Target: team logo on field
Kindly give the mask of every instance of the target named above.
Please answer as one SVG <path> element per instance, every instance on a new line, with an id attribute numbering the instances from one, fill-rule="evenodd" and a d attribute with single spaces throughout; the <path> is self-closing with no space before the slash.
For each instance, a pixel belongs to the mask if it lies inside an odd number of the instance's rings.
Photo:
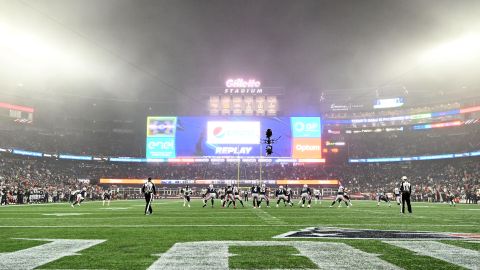
<path id="1" fill-rule="evenodd" d="M 476 239 L 480 239 L 480 234 L 460 233 L 437 232 L 419 231 L 380 230 L 358 229 L 324 227 L 311 227 L 298 231 L 290 232 L 273 237 L 274 238 L 319 238 L 342 239 L 401 239 L 408 240 L 412 239 L 419 240 L 455 240 Z"/>

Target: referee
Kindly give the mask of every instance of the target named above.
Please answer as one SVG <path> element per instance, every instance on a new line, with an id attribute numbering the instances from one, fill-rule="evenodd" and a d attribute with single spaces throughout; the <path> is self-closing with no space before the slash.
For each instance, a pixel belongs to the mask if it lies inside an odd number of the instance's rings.
<path id="1" fill-rule="evenodd" d="M 147 182 L 142 186 L 142 193 L 144 193 L 146 202 L 145 215 L 153 214 L 154 212 L 152 209 L 151 205 L 154 195 L 156 195 L 156 189 L 154 183 L 151 182 L 151 177 L 149 177 Z M 153 196 L 152 194 L 153 192 Z"/>
<path id="2" fill-rule="evenodd" d="M 405 203 L 406 201 L 409 213 L 410 214 L 412 214 L 411 203 L 410 204 L 411 188 L 411 184 L 407 182 L 407 177 L 403 175 L 402 180 L 403 181 L 400 187 L 400 190 L 402 194 L 402 209 L 400 213 L 400 214 L 404 214 L 405 212 Z"/>

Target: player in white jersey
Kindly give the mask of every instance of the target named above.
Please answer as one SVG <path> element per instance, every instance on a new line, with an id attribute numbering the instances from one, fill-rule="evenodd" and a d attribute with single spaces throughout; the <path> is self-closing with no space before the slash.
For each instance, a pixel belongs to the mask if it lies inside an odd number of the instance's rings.
<path id="1" fill-rule="evenodd" d="M 286 195 L 286 191 L 283 186 L 279 186 L 279 189 L 276 190 L 277 202 L 276 207 L 278 207 L 281 199 L 282 200 L 283 200 L 285 208 L 286 206 L 287 201 L 288 203 L 291 207 L 291 203 L 289 201 L 288 197 Z"/>
<path id="2" fill-rule="evenodd" d="M 452 191 L 454 190 L 450 191 L 449 195 L 448 196 L 449 205 L 452 206 L 452 203 L 455 208 L 456 204 L 455 201 L 455 197 L 456 197 L 454 192 Z"/>
<path id="3" fill-rule="evenodd" d="M 188 207 L 190 207 L 190 195 L 194 194 L 193 193 L 192 189 L 188 186 L 190 185 L 186 185 L 186 187 L 180 191 L 181 195 L 183 195 L 184 199 L 184 205 L 183 205 L 185 208 L 185 205 L 188 201 Z"/>
<path id="4" fill-rule="evenodd" d="M 320 190 L 318 189 L 314 189 L 315 203 L 316 205 L 318 200 L 319 204 L 321 204 L 320 195 Z"/>
<path id="5" fill-rule="evenodd" d="M 389 207 L 391 207 L 390 203 L 390 199 L 389 199 L 387 194 L 384 192 L 380 192 L 378 196 L 378 202 L 377 207 L 379 206 L 381 201 L 383 201 L 387 202 Z"/>
<path id="6" fill-rule="evenodd" d="M 308 204 L 307 208 L 310 208 L 311 202 L 311 191 L 307 184 L 304 184 L 304 185 L 301 192 L 301 196 L 302 206 L 301 206 L 303 209 L 306 200 L 308 200 Z"/>
<path id="7" fill-rule="evenodd" d="M 339 186 L 338 190 L 337 191 L 337 196 L 336 198 L 330 207 L 331 208 L 332 208 L 334 204 L 338 201 L 339 203 L 339 207 L 341 207 L 341 202 L 344 201 L 348 209 L 349 207 L 349 206 L 347 202 L 344 197 L 344 190 L 343 186 Z"/>
<path id="8" fill-rule="evenodd" d="M 79 190 L 75 191 L 76 197 L 77 198 L 74 204 L 72 204 L 72 208 L 74 208 L 74 205 L 78 203 L 78 206 L 80 206 L 82 201 L 85 199 L 87 192 L 86 193 L 86 188 L 84 187 L 81 191 Z"/>
<path id="9" fill-rule="evenodd" d="M 401 196 L 399 188 L 397 185 L 397 183 L 395 184 L 394 193 L 394 197 L 395 195 L 397 205 L 400 205 L 401 203 Z"/>
<path id="10" fill-rule="evenodd" d="M 349 190 L 345 189 L 344 190 L 344 198 L 347 202 L 347 199 L 349 204 L 350 202 L 350 206 L 354 206 L 353 205 L 351 202 L 350 196 L 348 194 Z"/>
<path id="11" fill-rule="evenodd" d="M 104 192 L 103 195 L 103 202 L 102 206 L 104 206 L 105 201 L 107 201 L 107 206 L 109 206 L 111 196 L 111 192 L 112 191 L 108 190 Z"/>
<path id="12" fill-rule="evenodd" d="M 221 202 L 222 206 L 225 199 L 225 188 L 227 187 L 222 187 L 218 190 L 218 194 L 220 198 Z"/>
<path id="13" fill-rule="evenodd" d="M 293 207 L 293 203 L 294 204 L 291 198 L 293 194 L 293 192 L 289 186 L 287 184 L 285 187 L 285 194 L 288 200 L 287 201 L 291 207 Z"/>
<path id="14" fill-rule="evenodd" d="M 205 194 L 204 205 L 201 207 L 205 207 L 207 203 L 208 200 L 211 200 L 212 208 L 214 207 L 214 199 L 218 198 L 217 197 L 217 192 L 213 186 L 213 184 L 210 184 L 208 189 L 207 189 Z"/>

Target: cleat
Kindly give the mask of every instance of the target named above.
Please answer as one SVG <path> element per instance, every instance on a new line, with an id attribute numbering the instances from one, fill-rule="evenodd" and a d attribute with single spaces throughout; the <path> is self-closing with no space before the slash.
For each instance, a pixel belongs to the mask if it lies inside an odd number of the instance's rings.
<path id="1" fill-rule="evenodd" d="M 347 206 L 347 208 L 350 208 L 350 206 Z"/>
<path id="2" fill-rule="evenodd" d="M 72 208 L 74 208 L 74 205 L 71 205 Z"/>
<path id="3" fill-rule="evenodd" d="M 330 206 L 331 209 L 333 206 Z"/>
<path id="4" fill-rule="evenodd" d="M 207 205 L 205 204 L 201 207 L 205 207 Z"/>
<path id="5" fill-rule="evenodd" d="M 191 207 L 189 204 L 188 207 Z"/>
<path id="6" fill-rule="evenodd" d="M 351 204 L 350 202 L 350 206 L 353 206 L 352 202 Z"/>
<path id="7" fill-rule="evenodd" d="M 412 212 L 409 212 L 409 214 L 412 214 Z"/>
<path id="8" fill-rule="evenodd" d="M 213 208 L 214 208 L 213 204 L 212 207 Z"/>
<path id="9" fill-rule="evenodd" d="M 243 208 L 246 206 L 242 205 Z"/>
<path id="10" fill-rule="evenodd" d="M 182 206 L 185 207 L 185 204 Z"/>
<path id="11" fill-rule="evenodd" d="M 293 207 L 293 204 L 290 204 L 290 207 Z"/>
<path id="12" fill-rule="evenodd" d="M 267 208 L 270 208 L 270 206 L 267 206 Z"/>
<path id="13" fill-rule="evenodd" d="M 278 208 L 279 206 L 277 203 L 276 207 Z"/>
<path id="14" fill-rule="evenodd" d="M 149 214 L 153 214 L 155 212 L 153 211 Z"/>
<path id="15" fill-rule="evenodd" d="M 339 205 L 339 209 L 340 208 L 343 206 Z"/>
<path id="16" fill-rule="evenodd" d="M 223 209 L 224 209 L 223 205 L 222 208 Z"/>
<path id="17" fill-rule="evenodd" d="M 145 213 L 144 215 L 149 215 L 149 213 Z"/>
<path id="18" fill-rule="evenodd" d="M 301 207 L 304 208 L 304 207 L 303 203 Z"/>
<path id="19" fill-rule="evenodd" d="M 255 205 L 253 208 L 256 209 Z"/>
<path id="20" fill-rule="evenodd" d="M 391 207 L 391 205 L 388 206 Z"/>
<path id="21" fill-rule="evenodd" d="M 311 208 L 310 204 L 309 206 L 308 204 L 307 208 Z"/>
<path id="22" fill-rule="evenodd" d="M 405 214 L 402 212 L 400 212 L 400 214 Z"/>
<path id="23" fill-rule="evenodd" d="M 261 208 L 261 206 L 258 206 L 258 208 Z"/>
<path id="24" fill-rule="evenodd" d="M 236 209 L 236 206 L 234 206 L 234 209 Z"/>

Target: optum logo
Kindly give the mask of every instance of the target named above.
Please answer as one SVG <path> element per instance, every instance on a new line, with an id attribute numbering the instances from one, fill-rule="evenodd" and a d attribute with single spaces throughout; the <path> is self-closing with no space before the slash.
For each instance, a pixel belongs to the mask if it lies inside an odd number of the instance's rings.
<path id="1" fill-rule="evenodd" d="M 298 150 L 302 152 L 307 151 L 319 151 L 321 150 L 320 146 L 316 145 L 303 145 L 297 144 L 295 148 L 297 149 L 295 150 Z"/>

